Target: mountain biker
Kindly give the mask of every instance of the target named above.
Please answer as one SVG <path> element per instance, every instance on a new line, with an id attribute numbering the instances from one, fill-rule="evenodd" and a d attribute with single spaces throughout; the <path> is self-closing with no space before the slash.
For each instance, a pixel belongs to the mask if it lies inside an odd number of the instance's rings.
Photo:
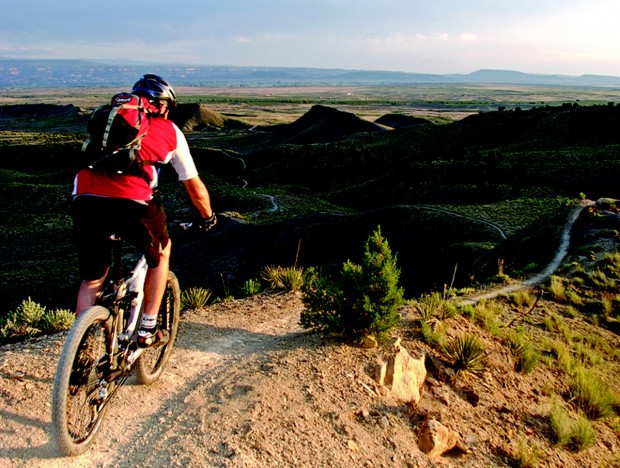
<path id="1" fill-rule="evenodd" d="M 134 84 L 132 93 L 144 97 L 158 109 L 158 113 L 151 117 L 150 130 L 142 140 L 139 152 L 140 160 L 148 162 L 140 167 L 141 175 L 118 174 L 108 175 L 86 168 L 77 173 L 74 183 L 72 209 L 74 240 L 78 256 L 79 269 L 82 280 L 77 296 L 76 315 L 94 304 L 101 290 L 107 274 L 110 262 L 110 251 L 108 239 L 111 234 L 118 234 L 134 243 L 145 256 L 149 267 L 145 281 L 143 319 L 138 332 L 138 344 L 143 347 L 166 343 L 167 339 L 165 330 L 158 330 L 156 326 L 159 308 L 167 283 L 171 245 L 166 222 L 166 215 L 160 203 L 153 199 L 153 191 L 158 181 L 158 172 L 154 163 L 171 163 L 201 217 L 197 224 L 200 229 L 207 230 L 216 224 L 216 216 L 212 209 L 208 190 L 199 176 L 185 137 L 177 126 L 168 118 L 171 110 L 176 109 L 176 95 L 172 87 L 161 77 L 147 73 Z"/>

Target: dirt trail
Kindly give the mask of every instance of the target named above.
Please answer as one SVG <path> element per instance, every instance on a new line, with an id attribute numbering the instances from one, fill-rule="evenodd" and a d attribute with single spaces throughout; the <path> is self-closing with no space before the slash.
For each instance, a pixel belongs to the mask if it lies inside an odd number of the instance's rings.
<path id="1" fill-rule="evenodd" d="M 277 349 L 282 342 L 300 333 L 298 322 L 301 303 L 294 296 L 284 295 L 251 306 L 244 315 L 244 302 L 235 302 L 236 311 L 231 310 L 233 302 L 186 314 L 182 319 L 177 345 L 169 366 L 159 382 L 149 387 L 138 386 L 132 379 L 120 390 L 112 404 L 94 446 L 86 454 L 70 459 L 61 457 L 50 437 L 50 407 L 52 382 L 57 360 L 64 340 L 64 334 L 21 344 L 5 346 L 0 349 L 0 466 L 103 466 L 130 465 L 149 461 L 154 467 L 175 464 L 169 443 L 187 428 L 187 412 L 199 409 L 205 398 L 205 388 L 216 406 L 209 406 L 213 411 L 225 401 L 216 394 L 223 392 L 231 395 L 244 389 L 234 379 L 229 389 L 224 378 L 252 367 L 258 360 Z M 201 450 L 214 450 L 220 442 L 215 430 L 210 436 L 214 447 L 206 446 Z M 170 455 L 169 463 L 163 462 Z M 162 444 L 161 451 L 155 447 Z"/>
<path id="2" fill-rule="evenodd" d="M 501 294 L 506 294 L 534 286 L 538 285 L 547 279 L 560 265 L 567 254 L 570 243 L 570 235 L 574 224 L 583 210 L 596 204 L 590 200 L 584 200 L 570 212 L 561 235 L 560 243 L 556 248 L 556 252 L 553 258 L 547 266 L 540 272 L 520 282 L 496 289 L 494 289 L 486 293 L 458 301 L 460 305 L 472 305 L 480 301 L 491 299 L 497 297 Z"/>

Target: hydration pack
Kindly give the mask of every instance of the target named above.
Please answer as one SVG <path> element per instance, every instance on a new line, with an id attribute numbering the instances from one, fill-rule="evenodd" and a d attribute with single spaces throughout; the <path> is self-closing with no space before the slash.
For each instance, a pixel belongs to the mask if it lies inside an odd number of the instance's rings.
<path id="1" fill-rule="evenodd" d="M 82 149 L 86 155 L 85 166 L 91 169 L 109 176 L 116 174 L 141 175 L 140 161 L 138 151 L 141 146 L 141 141 L 150 129 L 150 115 L 158 112 L 157 108 L 148 102 L 146 98 L 129 93 L 120 93 L 113 96 L 110 104 L 101 106 L 94 110 L 87 125 L 90 138 L 83 144 Z"/>

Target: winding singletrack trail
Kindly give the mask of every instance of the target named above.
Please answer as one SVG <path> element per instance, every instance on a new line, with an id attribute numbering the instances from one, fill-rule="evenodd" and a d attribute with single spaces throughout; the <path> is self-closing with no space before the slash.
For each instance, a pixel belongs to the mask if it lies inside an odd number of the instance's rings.
<path id="1" fill-rule="evenodd" d="M 459 305 L 472 305 L 480 301 L 494 298 L 502 294 L 506 294 L 538 285 L 544 281 L 560 266 L 568 251 L 570 243 L 570 235 L 574 224 L 583 210 L 596 204 L 590 200 L 584 200 L 571 211 L 563 228 L 560 243 L 557 248 L 555 255 L 549 264 L 540 272 L 520 282 L 512 284 L 486 292 L 486 293 L 459 300 Z"/>

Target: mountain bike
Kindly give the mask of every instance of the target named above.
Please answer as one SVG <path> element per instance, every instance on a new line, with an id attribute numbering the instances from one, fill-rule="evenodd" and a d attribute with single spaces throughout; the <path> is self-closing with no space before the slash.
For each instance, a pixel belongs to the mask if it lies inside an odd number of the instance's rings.
<path id="1" fill-rule="evenodd" d="M 59 359 L 53 386 L 52 405 L 52 424 L 53 434 L 59 448 L 65 455 L 72 456 L 80 454 L 87 450 L 92 443 L 100 427 L 112 398 L 134 371 L 139 384 L 149 385 L 159 378 L 169 359 L 175 343 L 180 315 L 180 287 L 175 274 L 170 271 L 158 318 L 158 327 L 169 332 L 169 338 L 163 346 L 147 348 L 137 347 L 137 324 L 141 323 L 142 314 L 143 288 L 148 267 L 145 257 L 141 256 L 128 276 L 122 276 L 120 237 L 111 236 L 112 250 L 112 266 L 106 283 L 96 305 L 87 309 L 79 315 L 69 332 Z"/>

